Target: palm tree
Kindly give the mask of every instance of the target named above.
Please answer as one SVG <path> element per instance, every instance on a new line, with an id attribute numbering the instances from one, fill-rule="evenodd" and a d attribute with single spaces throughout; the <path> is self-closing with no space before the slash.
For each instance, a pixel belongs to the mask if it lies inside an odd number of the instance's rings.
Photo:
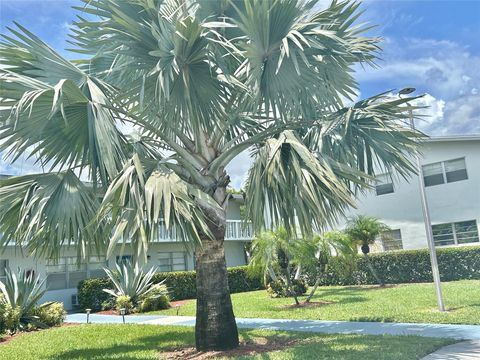
<path id="1" fill-rule="evenodd" d="M 338 231 L 329 231 L 320 235 L 316 235 L 304 241 L 301 241 L 295 252 L 295 261 L 301 266 L 303 270 L 315 276 L 315 282 L 308 295 L 305 302 L 310 302 L 320 284 L 322 278 L 327 272 L 332 259 L 335 258 L 338 262 L 338 266 L 347 269 L 351 268 L 355 262 L 356 252 L 352 245 L 350 239 L 345 233 Z"/>
<path id="2" fill-rule="evenodd" d="M 292 284 L 294 268 L 294 254 L 297 247 L 298 239 L 294 239 L 285 228 L 280 227 L 274 231 L 265 231 L 254 237 L 252 241 L 252 255 L 249 265 L 250 271 L 256 274 L 260 273 L 263 274 L 265 279 L 269 278 L 273 281 L 282 280 L 286 287 L 286 294 L 292 294 L 296 304 L 299 304 L 298 298 L 295 291 L 292 288 Z"/>
<path id="3" fill-rule="evenodd" d="M 377 239 L 381 236 L 385 236 L 385 233 L 392 230 L 387 225 L 383 223 L 378 219 L 374 217 L 362 215 L 358 215 L 348 220 L 345 231 L 351 239 L 351 240 L 355 245 L 360 246 L 367 265 L 370 271 L 377 281 L 380 286 L 384 286 L 384 281 L 377 273 L 372 264 L 368 255 L 370 251 L 370 245 L 374 244 Z"/>
<path id="4" fill-rule="evenodd" d="M 0 232 L 4 233 L 0 246 L 13 242 L 35 256 L 58 257 L 64 245 L 74 246 L 82 258 L 90 251 L 108 248 L 109 255 L 119 242 L 128 242 L 138 257 L 146 256 L 149 243 L 157 237 L 159 226 L 175 227 L 177 236 L 195 251 L 197 279 L 196 345 L 199 350 L 232 348 L 238 346 L 238 335 L 229 292 L 224 250 L 229 178 L 226 167 L 238 154 L 250 149 L 254 160 L 246 189 L 246 215 L 257 232 L 269 225 L 283 226 L 289 231 L 296 222 L 303 234 L 311 233 L 312 225 L 321 229 L 354 203 L 355 191 L 366 186 L 374 174 L 373 161 L 406 177 L 414 169 L 410 155 L 416 151 L 420 134 L 404 125 L 412 98 L 392 99 L 385 93 L 345 106 L 343 99 L 352 99 L 359 88 L 352 75 L 355 64 L 373 65 L 379 51 L 378 39 L 363 35 L 368 27 L 356 24 L 359 3 L 334 1 L 326 10 L 319 10 L 314 3 L 295 0 L 196 1 L 192 0 L 83 0 L 72 33 L 72 57 L 81 53 L 80 59 L 69 61 L 19 24 L 0 42 L 0 151 L 5 151 L 13 162 L 25 153 L 37 159 L 47 172 L 10 178 L 0 184 Z"/>

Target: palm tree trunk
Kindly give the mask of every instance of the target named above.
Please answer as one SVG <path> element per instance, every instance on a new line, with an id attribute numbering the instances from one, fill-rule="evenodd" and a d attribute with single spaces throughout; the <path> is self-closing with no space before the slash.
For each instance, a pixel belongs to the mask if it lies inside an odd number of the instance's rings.
<path id="1" fill-rule="evenodd" d="M 202 235 L 202 244 L 196 247 L 196 277 L 197 299 L 195 334 L 196 346 L 198 351 L 231 349 L 239 346 L 238 332 L 233 311 L 229 288 L 224 247 L 224 240 L 226 223 L 224 214 L 220 214 L 208 212 L 208 219 L 214 240 Z"/>
<path id="2" fill-rule="evenodd" d="M 286 274 L 287 272 L 286 281 L 287 292 L 291 292 L 290 293 L 293 297 L 295 301 L 296 305 L 299 305 L 299 301 L 297 296 L 296 295 L 291 283 L 291 275 L 290 266 L 289 264 L 287 265 Z"/>
<path id="3" fill-rule="evenodd" d="M 372 275 L 373 275 L 377 282 L 381 287 L 385 286 L 385 285 L 382 279 L 378 274 L 371 263 L 370 259 L 368 255 L 368 254 L 363 253 L 365 254 L 363 254 L 368 267 Z"/>
<path id="4" fill-rule="evenodd" d="M 297 267 L 294 279 L 296 280 L 300 279 L 301 273 L 301 265 L 297 265 L 299 266 Z"/>
<path id="5" fill-rule="evenodd" d="M 320 277 L 317 277 L 314 285 L 310 293 L 305 301 L 307 303 L 309 303 L 314 295 L 320 283 Z"/>

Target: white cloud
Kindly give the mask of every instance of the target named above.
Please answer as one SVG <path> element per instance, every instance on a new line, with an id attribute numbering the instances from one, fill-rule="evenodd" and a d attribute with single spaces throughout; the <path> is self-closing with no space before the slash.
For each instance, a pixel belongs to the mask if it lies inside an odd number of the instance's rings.
<path id="1" fill-rule="evenodd" d="M 248 150 L 241 153 L 228 164 L 226 169 L 231 178 L 231 186 L 237 189 L 239 189 L 243 186 L 247 176 L 248 170 L 252 163 L 252 159 L 249 154 Z"/>
<path id="2" fill-rule="evenodd" d="M 357 72 L 357 78 L 363 86 L 371 84 L 384 84 L 393 88 L 398 87 L 412 86 L 417 88 L 419 93 L 423 91 L 427 93 L 419 102 L 430 107 L 422 112 L 429 116 L 419 123 L 419 128 L 432 135 L 449 134 L 463 134 L 480 132 L 480 97 L 478 89 L 480 82 L 480 56 L 470 53 L 468 48 L 454 42 L 446 40 L 422 39 L 390 39 L 385 44 L 385 55 L 380 69 L 368 69 Z"/>

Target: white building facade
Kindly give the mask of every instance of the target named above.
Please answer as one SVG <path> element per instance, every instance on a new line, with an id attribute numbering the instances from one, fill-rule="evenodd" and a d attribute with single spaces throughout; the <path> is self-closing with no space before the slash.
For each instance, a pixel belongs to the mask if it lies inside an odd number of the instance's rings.
<path id="1" fill-rule="evenodd" d="M 132 251 L 127 244 L 122 252 L 120 244 L 115 253 L 108 259 L 102 254 L 91 254 L 84 263 L 78 264 L 75 248 L 64 248 L 58 263 L 42 258 L 27 257 L 17 246 L 8 246 L 0 255 L 0 281 L 5 278 L 5 269 L 9 268 L 15 271 L 19 268 L 30 271 L 46 280 L 47 291 L 42 301 L 62 301 L 66 309 L 72 309 L 77 303 L 77 285 L 82 279 L 97 277 L 105 277 L 104 267 L 114 268 L 116 262 L 132 258 Z M 185 244 L 173 238 L 168 232 L 161 229 L 159 239 L 149 246 L 146 268 L 155 267 L 162 272 L 194 270 L 194 251 Z M 238 195 L 231 195 L 227 209 L 227 223 L 225 243 L 226 262 L 228 267 L 246 265 L 245 243 L 251 241 L 252 235 L 250 227 L 244 225 L 240 217 L 240 208 L 243 203 L 243 198 Z"/>
<path id="2" fill-rule="evenodd" d="M 421 150 L 421 161 L 433 232 L 436 246 L 459 246 L 479 244 L 480 204 L 480 135 L 476 136 L 459 136 L 431 138 L 425 142 Z M 360 214 L 379 218 L 392 229 L 392 239 L 380 243 L 375 250 L 382 251 L 427 248 L 427 241 L 420 196 L 418 175 L 406 180 L 394 174 L 383 174 L 378 176 L 375 190 L 359 197 L 357 204 L 358 208 L 349 212 L 348 216 Z M 340 228 L 344 225 L 339 223 Z"/>

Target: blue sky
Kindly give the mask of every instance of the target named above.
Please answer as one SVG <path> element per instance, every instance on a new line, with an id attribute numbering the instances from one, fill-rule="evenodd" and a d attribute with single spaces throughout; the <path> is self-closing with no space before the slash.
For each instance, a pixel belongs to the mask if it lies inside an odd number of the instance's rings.
<path id="1" fill-rule="evenodd" d="M 366 11 L 362 19 L 378 26 L 370 33 L 384 38 L 382 60 L 378 62 L 379 68 L 373 69 L 357 68 L 356 77 L 360 84 L 360 97 L 366 97 L 386 90 L 399 89 L 405 87 L 416 87 L 419 93 L 426 93 L 422 103 L 431 106 L 427 111 L 430 117 L 418 126 L 431 135 L 469 134 L 480 133 L 480 40 L 480 0 L 366 0 L 361 7 Z M 76 11 L 71 9 L 71 5 L 79 5 L 80 1 L 68 0 L 0 0 L 0 24 L 2 33 L 15 21 L 25 26 L 63 54 L 68 54 L 63 50 L 70 45 L 66 42 L 70 24 L 75 18 Z M 248 166 L 248 161 L 238 161 L 246 166 L 236 166 L 234 170 L 235 185 L 239 185 L 236 175 L 244 174 Z M 5 161 L 0 160 L 0 170 L 7 168 Z M 320 0 L 321 6 L 329 1 Z"/>

